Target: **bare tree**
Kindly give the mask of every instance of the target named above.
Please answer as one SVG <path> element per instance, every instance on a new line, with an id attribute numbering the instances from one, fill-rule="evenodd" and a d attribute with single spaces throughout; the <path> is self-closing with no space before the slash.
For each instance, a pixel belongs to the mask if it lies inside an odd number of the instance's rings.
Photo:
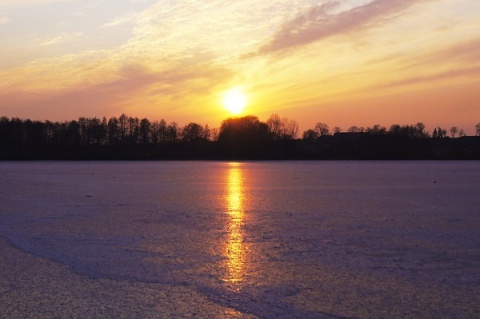
<path id="1" fill-rule="evenodd" d="M 315 126 L 315 130 L 319 135 L 320 136 L 328 135 L 329 133 L 329 127 L 326 123 L 318 122 Z"/>
<path id="2" fill-rule="evenodd" d="M 414 137 L 418 137 L 420 138 L 424 137 L 428 137 L 428 134 L 429 133 L 425 132 L 425 126 L 423 122 L 418 122 L 415 126 L 416 130 L 415 134 L 416 136 Z"/>
<path id="3" fill-rule="evenodd" d="M 283 138 L 292 139 L 296 138 L 298 134 L 299 126 L 297 121 L 293 119 L 283 118 L 282 121 L 282 134 Z"/>
<path id="4" fill-rule="evenodd" d="M 187 124 L 181 131 L 181 136 L 182 140 L 188 142 L 192 142 L 204 138 L 204 128 L 199 124 L 191 122 L 192 123 Z"/>
<path id="5" fill-rule="evenodd" d="M 127 123 L 128 127 L 128 131 L 130 138 L 136 141 L 136 139 L 139 129 L 139 120 L 138 118 L 128 117 Z"/>
<path id="6" fill-rule="evenodd" d="M 342 131 L 342 129 L 341 128 L 337 126 L 338 127 L 334 127 L 333 130 L 333 131 L 336 135 L 336 133 L 341 133 Z"/>
<path id="7" fill-rule="evenodd" d="M 480 136 L 480 123 L 479 123 L 478 124 L 477 123 L 475 127 L 476 131 L 476 136 Z"/>
<path id="8" fill-rule="evenodd" d="M 458 128 L 455 126 L 454 126 L 450 128 L 450 132 L 452 136 L 452 138 L 456 138 L 455 137 L 458 132 Z"/>
<path id="9" fill-rule="evenodd" d="M 217 141 L 219 136 L 219 129 L 217 128 L 213 128 L 212 130 L 211 128 L 210 140 L 213 141 Z"/>
<path id="10" fill-rule="evenodd" d="M 269 130 L 273 137 L 273 139 L 292 139 L 296 137 L 298 133 L 298 124 L 295 120 L 286 118 L 282 118 L 277 114 L 272 114 L 266 123 L 268 126 Z"/>
<path id="11" fill-rule="evenodd" d="M 107 128 L 108 130 L 107 135 L 108 133 L 108 143 L 112 145 L 118 143 L 121 137 L 120 126 L 119 118 L 118 120 L 116 117 L 113 117 L 108 120 Z"/>
<path id="12" fill-rule="evenodd" d="M 143 144 L 145 144 L 150 143 L 151 139 L 151 130 L 152 126 L 150 122 L 147 118 L 145 118 L 140 121 L 140 139 Z"/>
<path id="13" fill-rule="evenodd" d="M 318 138 L 318 133 L 315 131 L 311 129 L 307 129 L 309 130 L 303 132 L 303 140 L 312 141 Z"/>
<path id="14" fill-rule="evenodd" d="M 382 134 L 386 134 L 386 127 L 384 127 L 379 124 L 376 124 L 372 126 L 374 127 L 369 127 L 367 128 L 367 132 L 371 134 L 377 134 L 381 135 Z"/>
<path id="15" fill-rule="evenodd" d="M 447 131 L 446 130 L 441 128 L 442 127 L 437 127 L 437 137 L 442 138 L 446 137 L 447 133 Z"/>
<path id="16" fill-rule="evenodd" d="M 169 127 L 164 119 L 161 119 L 159 123 L 158 132 L 160 141 L 163 142 L 164 142 L 168 139 L 169 133 Z M 173 122 L 173 123 L 177 124 L 174 122 Z"/>
<path id="17" fill-rule="evenodd" d="M 119 118 L 118 120 L 119 122 L 119 129 L 120 139 L 123 141 L 125 138 L 127 131 L 128 121 L 128 117 L 126 114 L 122 114 Z"/>
<path id="18" fill-rule="evenodd" d="M 280 139 L 282 134 L 282 121 L 279 115 L 277 114 L 272 114 L 266 123 L 268 126 L 269 130 L 273 136 L 274 139 Z"/>
<path id="19" fill-rule="evenodd" d="M 348 132 L 352 133 L 356 133 L 363 132 L 364 130 L 364 128 L 363 127 L 351 126 L 348 130 Z"/>
<path id="20" fill-rule="evenodd" d="M 167 129 L 166 140 L 171 142 L 175 142 L 177 141 L 180 129 L 177 123 L 176 122 L 172 122 L 168 125 Z"/>
<path id="21" fill-rule="evenodd" d="M 203 129 L 203 138 L 208 141 L 212 140 L 211 139 L 211 129 L 210 129 L 208 124 L 206 124 Z"/>
<path id="22" fill-rule="evenodd" d="M 459 132 L 459 136 L 461 137 L 466 136 L 466 134 L 464 130 L 462 129 L 460 129 Z"/>
<path id="23" fill-rule="evenodd" d="M 160 139 L 159 136 L 159 128 L 160 126 L 158 121 L 153 121 L 151 124 L 150 128 L 151 132 L 150 134 L 151 136 L 151 142 L 154 144 L 158 144 Z"/>

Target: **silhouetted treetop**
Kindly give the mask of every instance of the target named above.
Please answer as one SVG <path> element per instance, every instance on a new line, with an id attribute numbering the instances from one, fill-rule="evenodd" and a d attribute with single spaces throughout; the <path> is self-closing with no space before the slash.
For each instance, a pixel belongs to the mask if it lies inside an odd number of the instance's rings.
<path id="1" fill-rule="evenodd" d="M 418 124 L 412 125 L 404 125 L 402 126 L 398 124 L 391 125 L 390 130 L 389 129 L 388 133 L 395 136 L 403 136 L 411 138 L 425 138 L 429 137 L 427 133 L 425 131 L 425 125 L 421 122 L 416 123 Z"/>
<path id="2" fill-rule="evenodd" d="M 262 122 L 255 116 L 244 116 L 246 117 L 230 118 L 222 122 L 218 139 L 219 144 L 227 151 L 228 155 L 235 156 L 240 156 L 257 155 L 261 153 L 262 149 L 268 141 L 273 139 L 272 135 L 269 130 L 267 124 Z"/>
<path id="3" fill-rule="evenodd" d="M 329 127 L 326 123 L 320 122 L 318 122 L 315 126 L 314 130 L 316 131 L 319 136 L 329 135 Z"/>
<path id="4" fill-rule="evenodd" d="M 277 114 L 272 114 L 266 123 L 271 134 L 273 139 L 277 140 L 280 139 L 293 139 L 297 137 L 299 127 L 297 122 L 294 120 L 286 118 L 282 118 Z"/>
<path id="5" fill-rule="evenodd" d="M 203 127 L 200 125 L 196 123 L 189 123 L 182 129 L 181 136 L 182 140 L 187 142 L 191 142 L 202 138 L 203 136 Z"/>
<path id="6" fill-rule="evenodd" d="M 303 132 L 303 140 L 297 140 L 298 126 L 296 121 L 274 114 L 264 123 L 255 116 L 247 116 L 227 119 L 222 122 L 220 129 L 213 128 L 193 122 L 181 127 L 175 122 L 168 124 L 164 119 L 152 121 L 146 118 L 141 119 L 123 114 L 118 117 L 106 118 L 94 118 L 81 117 L 77 120 L 61 122 L 23 120 L 15 118 L 0 117 L 0 159 L 201 159 L 228 159 L 232 158 L 247 159 L 334 159 L 338 158 L 361 159 L 424 159 L 431 158 L 480 159 L 480 137 L 466 136 L 464 130 L 454 126 L 448 131 L 440 127 L 434 128 L 431 138 L 422 122 L 412 125 L 404 125 L 394 124 L 388 129 L 378 124 L 366 128 L 353 126 L 344 134 L 339 127 L 335 127 L 331 135 L 327 123 L 318 122 L 314 127 Z M 476 135 L 480 135 L 480 122 L 475 127 Z"/>
<path id="7" fill-rule="evenodd" d="M 316 131 L 312 129 L 307 129 L 309 130 L 304 131 L 303 136 L 303 140 L 312 141 L 316 140 L 317 139 L 319 135 Z"/>

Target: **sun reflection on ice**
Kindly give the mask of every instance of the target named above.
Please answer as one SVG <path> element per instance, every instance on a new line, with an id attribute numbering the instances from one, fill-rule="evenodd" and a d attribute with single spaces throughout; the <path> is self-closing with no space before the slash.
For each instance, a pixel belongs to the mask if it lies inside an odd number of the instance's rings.
<path id="1" fill-rule="evenodd" d="M 245 249 L 243 241 L 243 234 L 242 227 L 244 220 L 244 203 L 243 182 L 242 175 L 239 163 L 231 163 L 228 172 L 226 205 L 227 203 L 227 211 L 230 217 L 228 226 L 229 230 L 229 234 L 226 247 L 227 265 L 227 276 L 226 281 L 233 283 L 238 283 L 242 281 L 244 276 L 245 253 Z"/>

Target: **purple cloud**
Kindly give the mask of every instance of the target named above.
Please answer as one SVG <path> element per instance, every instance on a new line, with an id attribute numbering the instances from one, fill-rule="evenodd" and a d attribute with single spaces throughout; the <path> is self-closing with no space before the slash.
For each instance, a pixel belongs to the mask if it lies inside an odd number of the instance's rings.
<path id="1" fill-rule="evenodd" d="M 351 32 L 374 25 L 372 22 L 378 22 L 383 21 L 382 18 L 387 18 L 392 14 L 403 10 L 419 3 L 432 0 L 376 0 L 372 2 L 337 14 L 329 14 L 328 11 L 335 7 L 335 3 L 327 3 L 315 6 L 306 12 L 292 19 L 283 25 L 280 31 L 276 33 L 272 39 L 267 44 L 260 48 L 259 53 L 264 54 L 309 44 L 313 42 L 339 34 Z"/>

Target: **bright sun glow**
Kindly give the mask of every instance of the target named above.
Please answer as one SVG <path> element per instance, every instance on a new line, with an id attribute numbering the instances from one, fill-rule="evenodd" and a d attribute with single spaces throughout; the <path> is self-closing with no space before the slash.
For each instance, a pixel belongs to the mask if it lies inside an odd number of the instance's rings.
<path id="1" fill-rule="evenodd" d="M 235 115 L 241 113 L 242 111 L 245 107 L 247 103 L 247 100 L 245 95 L 241 89 L 237 88 L 233 88 L 223 94 L 223 104 L 225 108 L 226 109 L 231 113 Z"/>

